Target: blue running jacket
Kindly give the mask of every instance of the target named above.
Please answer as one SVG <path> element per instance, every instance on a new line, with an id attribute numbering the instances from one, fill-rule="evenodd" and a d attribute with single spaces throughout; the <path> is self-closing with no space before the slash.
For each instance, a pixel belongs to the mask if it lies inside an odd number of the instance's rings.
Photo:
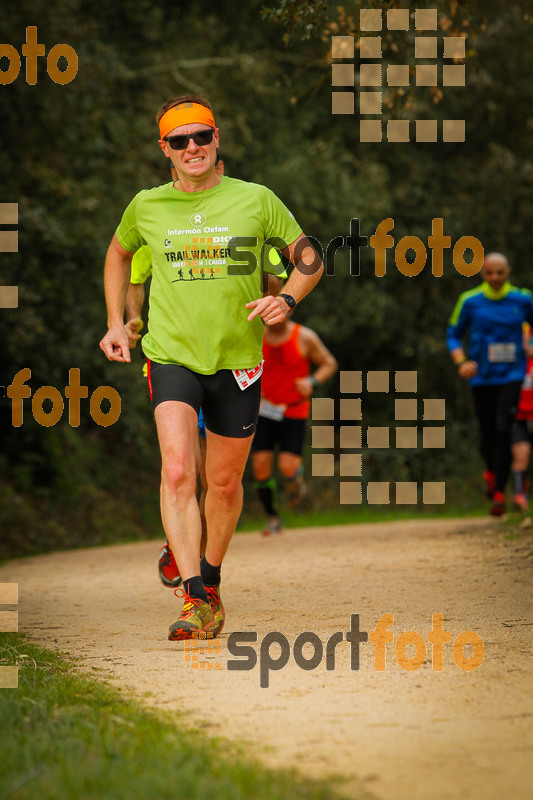
<path id="1" fill-rule="evenodd" d="M 523 380 L 526 367 L 526 358 L 523 347 L 523 325 L 526 321 L 533 326 L 533 296 L 529 290 L 516 288 L 507 281 L 497 293 L 484 281 L 479 287 L 461 294 L 451 315 L 447 332 L 447 346 L 450 352 L 456 348 L 462 346 L 462 338 L 469 333 L 468 358 L 478 363 L 478 374 L 469 380 L 472 386 L 497 385 Z"/>

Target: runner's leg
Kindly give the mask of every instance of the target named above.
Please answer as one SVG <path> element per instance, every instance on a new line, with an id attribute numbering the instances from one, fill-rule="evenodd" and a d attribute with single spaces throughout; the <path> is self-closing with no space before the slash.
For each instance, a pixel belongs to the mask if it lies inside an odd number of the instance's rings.
<path id="1" fill-rule="evenodd" d="M 198 441 L 200 453 L 200 461 L 199 474 L 201 486 L 200 496 L 198 500 L 201 519 L 202 534 L 201 539 L 200 556 L 204 555 L 207 541 L 207 527 L 205 517 L 205 501 L 207 489 L 207 481 L 205 472 L 206 450 L 206 439 L 201 435 L 198 436 Z"/>
<path id="2" fill-rule="evenodd" d="M 277 500 L 276 483 L 273 473 L 273 469 L 274 455 L 273 451 L 258 451 L 252 453 L 252 459 L 254 483 L 254 488 L 266 514 L 269 517 L 279 516 L 277 508 Z"/>
<path id="3" fill-rule="evenodd" d="M 242 477 L 253 437 L 239 438 L 225 437 L 214 433 L 207 429 L 207 444 L 206 467 L 207 489 L 205 509 L 208 537 L 205 558 L 213 566 L 219 566 L 222 562 L 234 532 L 242 507 L 243 492 Z"/>
<path id="4" fill-rule="evenodd" d="M 177 562 L 183 580 L 200 575 L 200 552 L 201 530 L 200 514 L 196 497 L 196 480 L 197 414 L 193 407 L 180 401 L 164 401 L 157 406 L 154 414 L 156 422 L 162 459 L 161 498 L 161 511 L 163 524 L 169 542 Z"/>
<path id="5" fill-rule="evenodd" d="M 258 451 L 252 452 L 252 456 L 253 476 L 255 481 L 260 482 L 266 481 L 272 476 L 273 468 L 273 459 L 274 455 L 273 451 L 267 450 Z"/>
<path id="6" fill-rule="evenodd" d="M 495 461 L 496 483 L 495 490 L 505 492 L 511 464 L 511 430 L 517 407 L 521 386 L 521 382 L 512 382 L 499 387 L 496 406 L 495 441 Z"/>
<path id="7" fill-rule="evenodd" d="M 480 442 L 480 452 L 485 463 L 486 467 L 489 472 L 495 472 L 495 440 L 497 405 L 497 387 L 487 386 L 473 386 L 472 392 L 476 415 L 479 425 L 481 441 Z"/>
<path id="8" fill-rule="evenodd" d="M 277 506 L 277 493 L 276 480 L 274 474 L 274 452 L 278 443 L 281 429 L 281 421 L 269 419 L 259 415 L 255 435 L 252 445 L 252 459 L 254 486 L 259 499 L 269 520 L 264 532 L 269 532 L 269 526 L 280 527 L 281 523 Z"/>
<path id="9" fill-rule="evenodd" d="M 285 487 L 289 504 L 293 507 L 299 505 L 306 495 L 307 489 L 303 476 L 302 454 L 306 431 L 306 420 L 285 418 L 282 423 L 280 442 L 280 453 L 278 459 L 278 467 L 285 481 Z"/>
<path id="10" fill-rule="evenodd" d="M 278 459 L 278 467 L 283 477 L 287 480 L 293 480 L 297 474 L 302 462 L 302 457 L 293 453 L 285 452 L 280 452 Z"/>

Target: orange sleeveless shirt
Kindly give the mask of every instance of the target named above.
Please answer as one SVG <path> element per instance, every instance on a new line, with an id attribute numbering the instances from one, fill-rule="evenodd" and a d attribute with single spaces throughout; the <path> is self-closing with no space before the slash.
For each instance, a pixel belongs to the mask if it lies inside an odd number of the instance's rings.
<path id="1" fill-rule="evenodd" d="M 271 345 L 265 338 L 263 345 L 264 368 L 261 379 L 261 394 L 270 402 L 276 405 L 286 405 L 285 418 L 294 419 L 306 419 L 310 412 L 310 400 L 301 396 L 294 384 L 296 378 L 310 376 L 311 362 L 301 353 L 300 342 L 300 325 L 295 323 L 289 339 L 279 345 Z"/>

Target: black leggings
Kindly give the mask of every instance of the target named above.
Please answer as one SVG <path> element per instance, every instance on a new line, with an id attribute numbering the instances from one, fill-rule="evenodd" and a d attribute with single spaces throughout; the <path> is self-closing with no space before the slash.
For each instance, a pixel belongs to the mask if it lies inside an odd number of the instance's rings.
<path id="1" fill-rule="evenodd" d="M 495 491 L 504 492 L 509 474 L 511 463 L 511 430 L 517 407 L 521 385 L 519 381 L 495 386 L 472 386 L 474 404 L 481 435 L 481 441 L 480 452 L 488 470 L 496 474 Z"/>

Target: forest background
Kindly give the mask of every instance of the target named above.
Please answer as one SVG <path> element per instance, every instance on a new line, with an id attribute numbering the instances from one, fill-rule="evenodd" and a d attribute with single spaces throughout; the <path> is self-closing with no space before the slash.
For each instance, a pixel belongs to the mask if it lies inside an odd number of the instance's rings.
<path id="1" fill-rule="evenodd" d="M 358 49 L 355 53 L 356 115 L 332 115 L 331 35 L 352 35 L 359 46 L 359 8 L 415 8 L 404 2 L 302 3 L 282 0 L 268 7 L 260 0 L 242 4 L 137 0 L 133 3 L 74 0 L 3 2 L 0 41 L 21 50 L 28 26 L 35 25 L 47 53 L 56 43 L 68 43 L 78 54 L 79 68 L 75 80 L 61 87 L 48 77 L 45 58 L 38 59 L 37 84 L 26 83 L 24 59 L 18 79 L 0 87 L 0 202 L 18 204 L 19 253 L 0 253 L 0 284 L 19 286 L 19 307 L 0 310 L 2 346 L 0 353 L 0 557 L 162 534 L 158 509 L 159 453 L 138 351 L 130 367 L 108 363 L 97 345 L 107 326 L 101 274 L 105 252 L 126 205 L 137 191 L 168 181 L 168 166 L 157 145 L 156 111 L 166 98 L 189 91 L 205 94 L 214 105 L 227 175 L 268 185 L 289 207 L 305 231 L 326 246 L 335 236 L 348 236 L 351 218 L 359 218 L 362 235 L 371 236 L 382 219 L 393 217 L 395 241 L 408 234 L 427 242 L 433 218 L 442 218 L 453 245 L 463 235 L 477 236 L 487 251 L 507 253 L 518 285 L 533 288 L 530 270 L 533 164 L 531 156 L 533 44 L 533 18 L 528 0 L 417 3 L 417 8 L 439 8 L 439 35 L 466 36 L 466 87 L 390 89 L 384 93 L 383 119 L 466 119 L 465 143 L 360 143 L 357 107 Z M 441 279 L 431 275 L 430 260 L 421 274 L 409 279 L 397 270 L 390 250 L 386 276 L 374 276 L 373 250 L 362 247 L 360 275 L 350 275 L 348 248 L 338 249 L 334 269 L 297 311 L 297 320 L 314 328 L 337 357 L 341 370 L 418 371 L 418 398 L 446 398 L 446 449 L 386 450 L 364 456 L 364 481 L 446 480 L 448 508 L 482 505 L 477 437 L 468 387 L 459 380 L 444 345 L 446 323 L 459 293 L 479 284 L 479 276 L 468 278 L 456 272 L 448 249 Z M 78 368 L 90 395 L 100 385 L 114 386 L 122 398 L 122 415 L 112 427 L 100 427 L 90 418 L 88 401 L 83 401 L 80 427 L 69 426 L 67 403 L 61 421 L 48 428 L 36 423 L 26 399 L 23 426 L 11 425 L 11 402 L 3 394 L 18 370 L 31 368 L 30 388 L 53 385 L 64 395 L 70 368 Z M 383 33 L 383 63 L 414 64 L 414 24 L 408 32 Z M 366 395 L 364 424 L 391 426 L 392 395 Z M 313 478 L 311 508 L 340 507 L 337 478 Z M 320 393 L 339 397 L 337 377 Z M 253 513 L 251 484 L 246 476 L 247 513 Z"/>

